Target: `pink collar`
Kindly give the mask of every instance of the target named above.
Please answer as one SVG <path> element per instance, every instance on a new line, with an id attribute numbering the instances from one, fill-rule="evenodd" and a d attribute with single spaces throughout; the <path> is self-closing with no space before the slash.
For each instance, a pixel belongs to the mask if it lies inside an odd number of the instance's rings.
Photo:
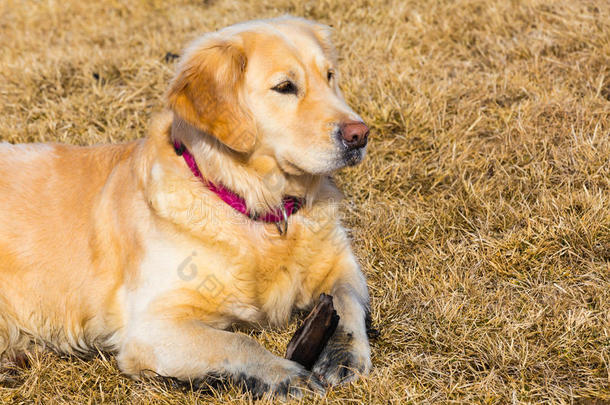
<path id="1" fill-rule="evenodd" d="M 263 215 L 254 215 L 250 213 L 243 198 L 221 185 L 217 185 L 204 179 L 193 156 L 184 145 L 178 141 L 174 141 L 173 146 L 177 155 L 182 156 L 193 175 L 200 179 L 204 184 L 222 200 L 234 209 L 254 220 L 269 223 L 275 223 L 281 235 L 287 232 L 287 224 L 288 217 L 295 213 L 301 208 L 304 203 L 303 199 L 298 197 L 288 196 L 284 197 L 282 206 L 273 211 L 268 212 Z"/>

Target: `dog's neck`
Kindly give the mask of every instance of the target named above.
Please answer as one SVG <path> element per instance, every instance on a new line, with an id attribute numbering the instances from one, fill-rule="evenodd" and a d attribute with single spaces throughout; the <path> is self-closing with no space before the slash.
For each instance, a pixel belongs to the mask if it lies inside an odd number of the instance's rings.
<path id="1" fill-rule="evenodd" d="M 317 195 L 321 180 L 320 176 L 308 175 L 294 176 L 288 174 L 280 169 L 271 151 L 259 148 L 250 154 L 237 153 L 224 145 L 215 138 L 203 132 L 189 124 L 181 118 L 174 116 L 171 128 L 171 141 L 176 140 L 184 144 L 195 158 L 199 170 L 204 178 L 214 183 L 224 186 L 243 198 L 252 213 L 261 214 L 274 209 L 281 205 L 283 198 L 287 195 L 303 198 L 308 206 L 313 203 Z"/>

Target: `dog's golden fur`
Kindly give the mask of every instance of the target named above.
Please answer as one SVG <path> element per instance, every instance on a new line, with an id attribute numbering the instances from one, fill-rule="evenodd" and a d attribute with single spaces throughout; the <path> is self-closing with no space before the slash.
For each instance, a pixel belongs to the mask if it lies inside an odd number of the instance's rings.
<path id="1" fill-rule="evenodd" d="M 368 301 L 367 287 L 336 212 L 340 194 L 327 174 L 362 158 L 364 149 L 346 159 L 335 136 L 339 123 L 360 118 L 343 102 L 334 72 L 335 58 L 327 27 L 293 17 L 240 24 L 199 38 L 186 51 L 166 95 L 168 110 L 155 117 L 148 138 L 125 144 L 84 147 L 61 145 L 0 145 L 0 355 L 12 357 L 36 341 L 65 352 L 78 353 L 96 348 L 116 352 L 121 370 L 137 378 L 144 370 L 188 380 L 216 372 L 244 382 L 255 392 L 289 393 L 286 387 L 320 389 L 318 378 L 290 361 L 272 355 L 247 336 L 222 330 L 235 323 L 283 325 L 295 307 L 306 309 L 321 292 L 333 294 L 341 320 L 338 330 L 313 370 L 333 384 L 370 370 L 370 353 L 364 322 Z M 286 194 L 306 198 L 307 205 L 289 219 L 288 233 L 280 236 L 275 225 L 250 220 L 221 201 L 196 178 L 171 146 L 174 139 L 182 142 L 193 154 L 204 177 L 237 192 L 254 212 L 265 212 L 279 205 Z M 296 84 L 298 92 L 289 96 L 269 89 L 286 79 Z"/>

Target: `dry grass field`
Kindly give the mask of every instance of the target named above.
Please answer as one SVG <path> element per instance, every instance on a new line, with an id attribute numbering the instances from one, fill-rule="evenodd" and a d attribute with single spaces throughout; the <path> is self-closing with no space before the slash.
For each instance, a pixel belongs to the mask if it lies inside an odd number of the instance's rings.
<path id="1" fill-rule="evenodd" d="M 347 197 L 342 213 L 370 286 L 374 321 L 381 334 L 372 344 L 374 370 L 369 378 L 330 390 L 326 397 L 306 397 L 303 403 L 609 403 L 610 395 L 610 1 L 494 0 L 322 0 L 96 1 L 0 1 L 0 140 L 11 142 L 57 141 L 78 144 L 127 141 L 144 136 L 151 116 L 162 108 L 161 97 L 175 66 L 167 52 L 179 53 L 186 43 L 199 34 L 242 20 L 292 14 L 318 20 L 334 26 L 345 96 L 372 126 L 372 142 L 364 164 L 341 172 L 337 178 Z M 14 382 L 0 387 L 0 403 L 252 403 L 252 398 L 231 386 L 224 390 L 192 390 L 159 381 L 135 382 L 121 375 L 111 354 L 100 354 L 89 360 L 44 353 L 33 356 L 31 369 L 14 371 Z M 252 333 L 269 349 L 281 355 L 297 324 L 296 318 L 288 329 Z"/>

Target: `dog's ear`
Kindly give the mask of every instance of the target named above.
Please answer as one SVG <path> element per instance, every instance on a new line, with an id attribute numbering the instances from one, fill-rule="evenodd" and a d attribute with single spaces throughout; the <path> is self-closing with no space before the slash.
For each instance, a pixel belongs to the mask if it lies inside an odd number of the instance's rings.
<path id="1" fill-rule="evenodd" d="M 184 55 L 176 75 L 172 81 L 166 96 L 167 105 L 180 117 L 199 129 L 215 137 L 225 145 L 238 152 L 250 152 L 256 141 L 256 127 L 254 121 L 241 99 L 240 93 L 242 89 L 247 63 L 247 58 L 242 46 L 236 41 L 217 38 L 204 38 L 192 46 Z"/>

